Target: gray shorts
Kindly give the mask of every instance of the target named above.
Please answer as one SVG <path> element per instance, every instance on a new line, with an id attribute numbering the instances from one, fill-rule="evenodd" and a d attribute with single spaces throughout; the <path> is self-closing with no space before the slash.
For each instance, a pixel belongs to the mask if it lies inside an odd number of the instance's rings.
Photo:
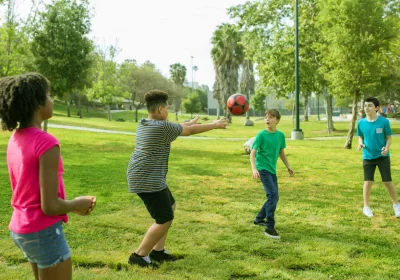
<path id="1" fill-rule="evenodd" d="M 36 264 L 39 269 L 42 269 L 54 266 L 66 260 L 71 257 L 71 253 L 65 237 L 61 221 L 53 225 L 38 232 L 26 234 L 19 234 L 11 231 L 11 237 L 16 246 L 22 250 L 29 262 Z"/>
<path id="2" fill-rule="evenodd" d="M 379 170 L 381 175 L 381 177 L 383 182 L 390 182 L 392 181 L 390 164 L 390 157 L 381 157 L 376 159 L 370 160 L 363 160 L 364 177 L 364 181 L 374 181 L 374 176 L 376 168 L 377 166 Z"/>

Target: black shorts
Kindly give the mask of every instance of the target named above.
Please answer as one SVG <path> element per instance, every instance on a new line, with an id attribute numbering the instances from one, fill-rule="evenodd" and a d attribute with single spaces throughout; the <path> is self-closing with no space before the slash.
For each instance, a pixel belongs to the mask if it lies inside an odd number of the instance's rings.
<path id="1" fill-rule="evenodd" d="M 168 187 L 160 191 L 148 193 L 138 193 L 138 195 L 142 200 L 151 216 L 157 224 L 163 224 L 170 221 L 174 220 L 174 213 L 171 207 L 175 204 L 175 200 L 170 191 Z"/>
<path id="2" fill-rule="evenodd" d="M 374 172 L 375 174 L 376 167 L 378 167 L 380 172 L 381 176 L 383 182 L 390 182 L 392 181 L 390 164 L 390 157 L 381 157 L 376 159 L 370 160 L 363 160 L 364 177 L 364 181 L 374 181 Z"/>

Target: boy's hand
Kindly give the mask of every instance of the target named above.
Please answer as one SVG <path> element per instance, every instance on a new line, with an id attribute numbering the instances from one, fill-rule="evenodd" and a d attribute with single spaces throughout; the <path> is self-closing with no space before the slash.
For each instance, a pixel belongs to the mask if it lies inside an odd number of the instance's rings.
<path id="1" fill-rule="evenodd" d="M 381 153 L 383 156 L 386 156 L 389 151 L 390 150 L 385 147 L 387 146 L 383 147 L 382 146 Z"/>
<path id="2" fill-rule="evenodd" d="M 74 199 L 76 208 L 75 211 L 73 211 L 75 214 L 82 215 L 82 216 L 89 215 L 96 205 L 96 197 L 92 196 L 82 196 Z"/>
<path id="3" fill-rule="evenodd" d="M 225 118 L 218 120 L 214 120 L 213 122 L 216 126 L 216 128 L 225 129 L 227 125 L 228 120 Z"/>
<path id="4" fill-rule="evenodd" d="M 252 174 L 254 179 L 259 179 L 260 177 L 259 173 L 257 169 L 252 169 Z"/>
<path id="5" fill-rule="evenodd" d="M 190 126 L 191 125 L 197 124 L 198 119 L 199 121 L 200 115 L 195 116 L 190 122 Z"/>
<path id="6" fill-rule="evenodd" d="M 293 169 L 290 167 L 288 167 L 288 171 L 290 175 L 290 177 L 293 177 L 295 173 Z"/>
<path id="7" fill-rule="evenodd" d="M 365 147 L 365 145 L 363 144 L 359 144 L 356 150 L 356 151 L 360 151 L 361 149 Z"/>

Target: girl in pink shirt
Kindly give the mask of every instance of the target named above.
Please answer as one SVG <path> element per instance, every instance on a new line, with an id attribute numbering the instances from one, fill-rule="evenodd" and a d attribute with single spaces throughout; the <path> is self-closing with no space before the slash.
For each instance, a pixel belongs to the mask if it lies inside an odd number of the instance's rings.
<path id="1" fill-rule="evenodd" d="M 78 197 L 72 200 L 66 200 L 63 178 L 64 169 L 58 140 L 53 136 L 41 130 L 41 122 L 52 117 L 53 109 L 53 102 L 49 94 L 49 81 L 38 73 L 29 73 L 22 75 L 7 77 L 0 79 L 0 114 L 2 130 L 15 131 L 10 138 L 7 150 L 7 160 L 12 192 L 11 204 L 13 208 L 13 212 L 9 226 L 12 240 L 23 252 L 31 264 L 35 279 L 47 279 L 68 280 L 72 279 L 72 270 L 71 253 L 64 235 L 62 224 L 68 221 L 67 212 L 73 212 L 80 215 L 89 215 L 96 203 L 96 198 L 92 196 Z"/>

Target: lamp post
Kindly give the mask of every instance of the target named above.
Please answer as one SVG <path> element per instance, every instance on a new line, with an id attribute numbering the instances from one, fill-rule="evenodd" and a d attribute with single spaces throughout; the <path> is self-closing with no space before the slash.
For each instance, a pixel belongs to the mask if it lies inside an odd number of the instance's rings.
<path id="1" fill-rule="evenodd" d="M 292 131 L 291 135 L 291 139 L 294 140 L 303 140 L 304 138 L 303 132 L 300 128 L 300 123 L 299 110 L 300 104 L 299 100 L 300 86 L 299 65 L 299 56 L 298 35 L 299 28 L 298 17 L 298 0 L 296 0 L 295 3 L 295 90 L 296 100 L 295 104 L 296 108 L 296 126 L 294 130 Z"/>
<path id="2" fill-rule="evenodd" d="M 191 69 L 192 81 L 191 85 L 192 83 L 192 92 L 193 90 L 193 58 L 195 57 L 191 56 Z"/>

